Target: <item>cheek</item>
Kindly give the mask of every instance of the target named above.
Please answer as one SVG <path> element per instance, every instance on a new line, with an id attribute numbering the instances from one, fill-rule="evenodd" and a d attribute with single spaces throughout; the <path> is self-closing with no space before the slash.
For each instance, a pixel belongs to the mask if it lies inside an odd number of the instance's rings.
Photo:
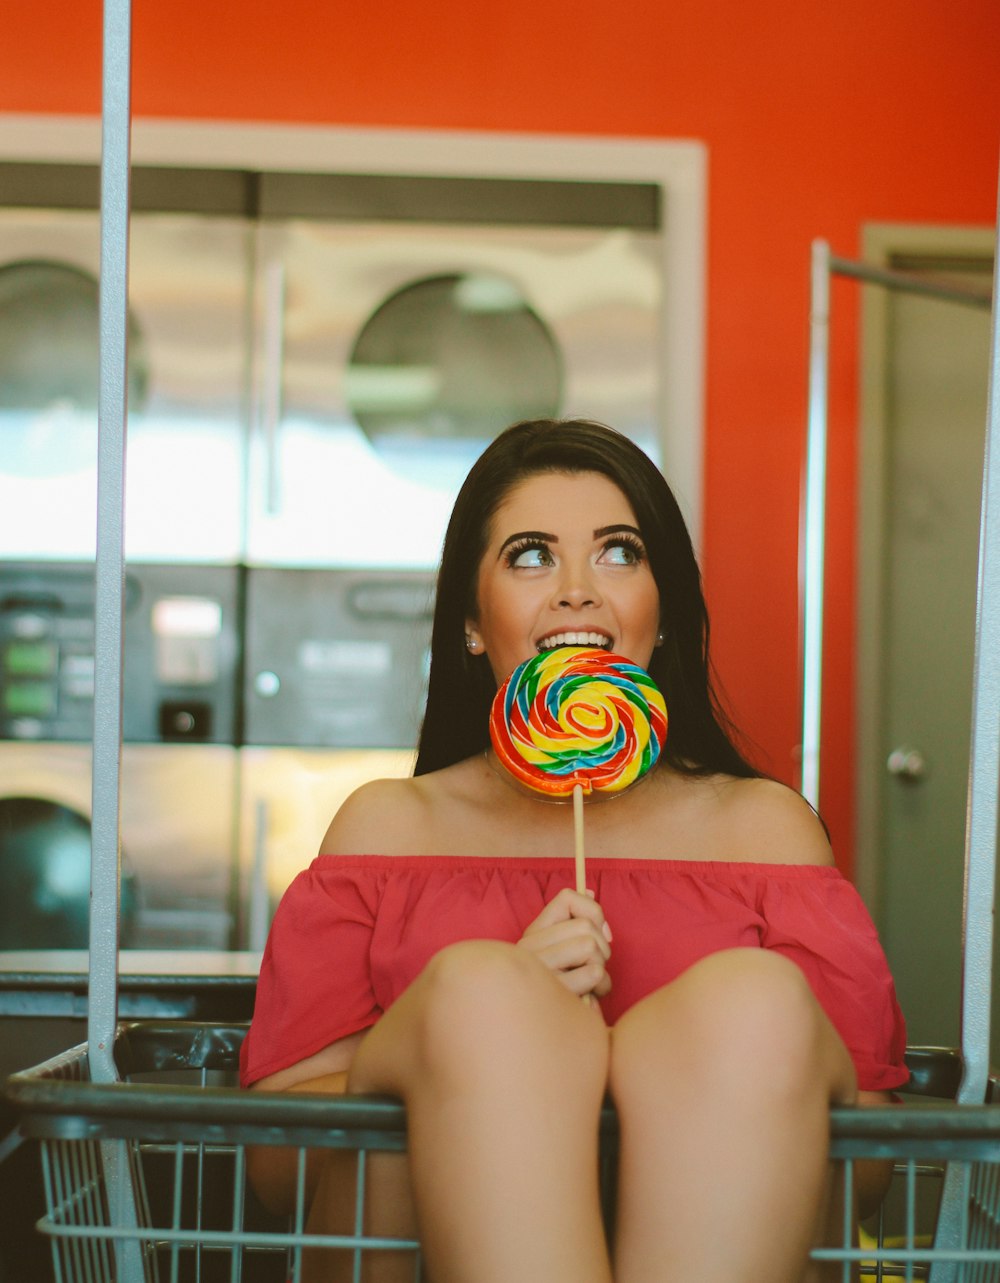
<path id="1" fill-rule="evenodd" d="M 512 607 L 503 584 L 494 579 L 485 577 L 480 582 L 478 594 L 478 618 L 482 631 L 495 642 L 510 630 Z"/>
<path id="2" fill-rule="evenodd" d="M 470 604 L 470 616 L 480 623 L 491 615 L 491 607 L 495 599 L 495 587 L 488 572 L 485 568 L 481 568 L 472 584 L 472 594 L 475 598 Z"/>
<path id="3" fill-rule="evenodd" d="M 641 586 L 637 585 L 635 603 L 637 612 L 656 622 L 658 627 L 661 612 L 659 591 L 651 574 L 647 574 L 642 581 Z"/>

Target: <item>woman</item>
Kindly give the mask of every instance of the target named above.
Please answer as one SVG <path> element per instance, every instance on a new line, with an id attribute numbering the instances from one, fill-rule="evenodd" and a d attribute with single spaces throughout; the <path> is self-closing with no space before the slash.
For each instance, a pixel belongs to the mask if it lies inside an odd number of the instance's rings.
<path id="1" fill-rule="evenodd" d="M 739 753 L 711 693 L 706 612 L 693 551 L 673 494 L 646 456 L 620 433 L 593 423 L 538 421 L 513 426 L 486 449 L 459 495 L 446 537 L 436 605 L 428 702 L 414 779 L 367 784 L 349 799 L 331 823 L 318 861 L 294 882 L 275 918 L 244 1056 L 244 1082 L 269 1089 L 393 1093 L 408 1105 L 409 1169 L 385 1160 L 379 1179 L 386 1213 L 405 1229 L 411 1192 L 433 1283 L 634 1283 L 801 1280 L 825 1201 L 829 1105 L 882 1100 L 906 1079 L 903 1024 L 875 933 L 855 892 L 837 873 L 822 824 L 798 794 L 758 774 Z M 571 826 L 567 810 L 517 786 L 489 749 L 488 712 L 498 683 L 531 654 L 562 644 L 601 645 L 647 667 L 666 697 L 670 732 L 659 764 L 633 788 L 587 810 L 588 895 L 572 891 Z M 614 1247 L 603 1233 L 597 1192 L 597 1118 L 609 1091 L 622 1128 Z M 314 1174 L 313 1226 L 336 1223 L 345 1161 L 328 1159 Z M 287 1199 L 292 1175 L 271 1154 L 256 1158 L 251 1172 L 263 1197 L 275 1207 Z M 877 1203 L 887 1174 L 873 1165 L 859 1177 L 863 1200 Z"/>

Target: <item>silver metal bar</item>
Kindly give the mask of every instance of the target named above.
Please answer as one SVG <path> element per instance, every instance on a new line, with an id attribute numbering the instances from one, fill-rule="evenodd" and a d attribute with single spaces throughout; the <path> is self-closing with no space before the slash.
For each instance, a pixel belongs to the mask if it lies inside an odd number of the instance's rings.
<path id="1" fill-rule="evenodd" d="M 105 0 L 103 11 L 103 64 L 100 287 L 100 370 L 98 416 L 97 550 L 95 572 L 95 682 L 92 799 L 92 841 L 87 1034 L 90 1078 L 95 1082 L 117 1081 L 113 1055 L 117 1011 L 120 863 L 120 803 L 124 573 L 124 506 L 127 398 L 127 341 L 130 132 L 131 0 Z M 116 1223 L 133 1226 L 138 1223 L 128 1144 L 119 1140 L 101 1143 L 101 1159 L 109 1210 Z M 138 1242 L 115 1243 L 116 1277 L 127 1283 L 140 1283 L 144 1276 L 141 1246 Z"/>
<path id="2" fill-rule="evenodd" d="M 1000 782 L 1000 321 L 994 308 L 981 516 L 969 785 L 966 828 L 961 1031 L 963 1074 L 958 1094 L 959 1104 L 981 1104 L 985 1101 L 989 1071 L 990 1019 L 998 801 Z M 935 1237 L 935 1249 L 949 1249 L 964 1243 L 971 1195 L 971 1169 L 968 1163 L 948 1164 Z M 933 1266 L 931 1283 L 951 1283 L 959 1277 L 955 1264 Z M 994 261 L 994 300 L 1000 287 L 1000 253 Z"/>
<path id="3" fill-rule="evenodd" d="M 958 1097 L 960 1103 L 984 1103 L 989 1071 L 990 1021 L 998 801 L 1000 782 L 1000 320 L 995 310 L 992 325 L 992 348 L 981 513 L 973 703 L 965 862 L 964 929 L 964 962 L 961 1035 L 964 1070 Z M 996 257 L 994 271 L 994 298 L 1000 278 L 1000 256 Z"/>
<path id="4" fill-rule="evenodd" d="M 124 570 L 124 504 L 127 396 L 127 281 L 130 142 L 130 0 L 104 0 L 104 84 L 101 186 L 100 316 L 100 372 L 98 418 L 98 459 L 94 715 L 88 1036 L 91 1080 L 108 1083 L 117 1079 L 112 1054 L 117 1012 L 117 955 L 119 938 L 120 800 Z"/>
<path id="5" fill-rule="evenodd" d="M 800 579 L 802 587 L 802 766 L 801 789 L 804 796 L 818 810 L 819 802 L 822 674 L 828 390 L 828 361 L 830 310 L 830 250 L 827 242 L 818 238 L 812 243 L 811 264 L 809 376 L 805 482 Z"/>
<path id="6" fill-rule="evenodd" d="M 854 1222 L 854 1210 L 855 1206 L 854 1193 L 854 1159 L 846 1159 L 843 1166 L 844 1184 L 843 1188 L 842 1243 L 845 1248 L 849 1248 L 853 1245 L 855 1231 Z M 850 1263 L 845 1260 L 841 1266 L 841 1283 L 851 1283 L 851 1270 Z"/>
<path id="7" fill-rule="evenodd" d="M 357 1157 L 356 1180 L 356 1202 L 354 1232 L 355 1236 L 360 1239 L 364 1235 L 365 1190 L 367 1174 L 367 1150 L 363 1148 L 358 1150 Z M 352 1254 L 353 1265 L 352 1276 L 352 1283 L 361 1283 L 363 1255 L 359 1245 Z"/>
<path id="8" fill-rule="evenodd" d="M 992 304 L 992 296 L 978 291 L 965 290 L 957 286 L 948 286 L 933 282 L 917 275 L 905 273 L 839 257 L 833 255 L 830 259 L 830 269 L 833 274 L 855 278 L 864 283 L 881 285 L 900 292 L 906 292 L 939 299 L 990 311 Z"/>

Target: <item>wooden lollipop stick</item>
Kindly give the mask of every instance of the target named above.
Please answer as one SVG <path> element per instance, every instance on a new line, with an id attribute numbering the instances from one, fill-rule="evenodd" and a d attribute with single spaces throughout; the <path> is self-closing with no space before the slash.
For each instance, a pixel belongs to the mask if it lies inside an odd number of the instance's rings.
<path id="1" fill-rule="evenodd" d="M 576 784 L 573 790 L 573 808 L 576 888 L 577 892 L 583 895 L 586 891 L 586 877 L 584 847 L 584 799 L 582 785 Z M 590 993 L 582 995 L 585 1006 L 592 1006 L 595 1000 L 594 995 Z"/>
<path id="2" fill-rule="evenodd" d="M 586 877 L 584 847 L 584 802 L 582 785 L 576 784 L 573 791 L 574 836 L 576 889 L 578 893 L 583 894 L 586 890 Z"/>

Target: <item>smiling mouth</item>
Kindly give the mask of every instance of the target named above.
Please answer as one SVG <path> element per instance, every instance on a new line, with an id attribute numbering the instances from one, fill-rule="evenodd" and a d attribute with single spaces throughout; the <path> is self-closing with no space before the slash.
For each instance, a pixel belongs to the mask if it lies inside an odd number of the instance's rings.
<path id="1" fill-rule="evenodd" d="M 607 650 L 611 648 L 612 640 L 610 636 L 605 633 L 597 631 L 567 631 L 542 637 L 536 644 L 537 653 L 542 653 L 563 646 L 593 647 Z"/>

